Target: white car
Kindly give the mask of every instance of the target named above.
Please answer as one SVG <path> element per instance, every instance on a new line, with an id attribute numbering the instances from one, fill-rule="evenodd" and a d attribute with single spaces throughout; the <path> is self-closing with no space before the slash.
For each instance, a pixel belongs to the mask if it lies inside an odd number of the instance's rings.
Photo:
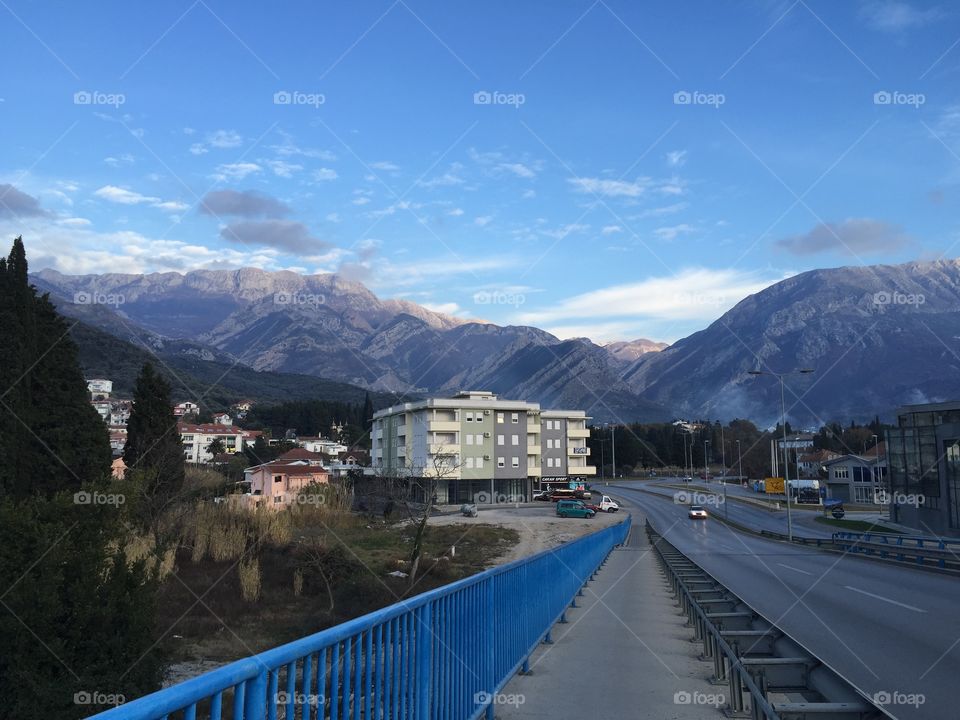
<path id="1" fill-rule="evenodd" d="M 689 508 L 688 515 L 688 519 L 706 519 L 708 516 L 706 510 L 701 506 L 697 505 L 693 505 Z"/>
<path id="2" fill-rule="evenodd" d="M 601 500 L 598 504 L 600 511 L 611 513 L 619 510 L 619 504 L 609 496 L 603 495 Z"/>

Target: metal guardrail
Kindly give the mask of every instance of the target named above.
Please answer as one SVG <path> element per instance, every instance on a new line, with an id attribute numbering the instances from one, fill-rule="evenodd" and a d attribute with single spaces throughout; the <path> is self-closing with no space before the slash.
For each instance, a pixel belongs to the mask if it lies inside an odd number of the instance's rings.
<path id="1" fill-rule="evenodd" d="M 912 562 L 918 565 L 948 570 L 960 570 L 960 541 L 937 539 L 926 537 L 876 533 L 865 533 L 841 531 L 833 534 L 832 541 L 835 547 L 854 553 L 858 553 L 903 562 Z"/>
<path id="2" fill-rule="evenodd" d="M 777 628 L 765 620 L 744 602 L 668 542 L 647 521 L 646 530 L 684 614 L 694 631 L 694 640 L 703 644 L 702 659 L 713 662 L 712 684 L 727 684 L 729 696 L 723 713 L 729 717 L 741 717 L 756 720 L 870 720 L 889 717 L 842 678 Z"/>
<path id="3" fill-rule="evenodd" d="M 625 543 L 632 522 L 628 514 L 625 521 L 563 545 L 422 594 L 307 637 L 239 661 L 93 716 L 97 720 L 219 720 L 227 714 L 235 720 L 313 720 L 357 718 L 475 719 L 485 714 L 492 720 L 495 696 L 530 656 L 615 546 Z"/>

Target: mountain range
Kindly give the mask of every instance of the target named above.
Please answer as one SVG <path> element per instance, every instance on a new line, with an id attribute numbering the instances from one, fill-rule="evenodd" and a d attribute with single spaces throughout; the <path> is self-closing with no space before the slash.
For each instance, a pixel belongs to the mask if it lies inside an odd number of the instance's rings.
<path id="1" fill-rule="evenodd" d="M 442 314 L 405 300 L 382 300 L 361 284 L 333 274 L 307 276 L 249 268 L 140 275 L 116 274 L 70 276 L 46 269 L 31 276 L 38 289 L 48 292 L 63 314 L 165 357 L 261 372 L 311 376 L 402 396 L 470 389 L 488 389 L 506 397 L 538 401 L 545 407 L 583 408 L 598 421 L 664 420 L 679 416 L 725 418 L 748 417 L 767 424 L 779 416 L 779 385 L 775 378 L 747 374 L 752 369 L 781 372 L 808 366 L 814 373 L 784 378 L 788 419 L 796 423 L 892 416 L 897 404 L 960 397 L 960 263 L 952 260 L 891 266 L 846 267 L 801 273 L 747 297 L 703 330 L 668 346 L 643 339 L 600 346 L 584 338 L 563 340 L 532 326 L 504 326 Z"/>

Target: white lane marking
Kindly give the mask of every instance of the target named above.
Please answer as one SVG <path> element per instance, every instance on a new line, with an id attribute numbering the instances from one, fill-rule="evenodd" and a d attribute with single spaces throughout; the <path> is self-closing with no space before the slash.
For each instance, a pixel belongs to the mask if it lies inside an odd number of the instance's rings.
<path id="1" fill-rule="evenodd" d="M 920 613 L 926 613 L 926 610 L 878 595 L 852 586 L 846 585 L 845 588 L 852 591 L 895 605 Z"/>
<path id="2" fill-rule="evenodd" d="M 814 573 L 789 565 L 782 563 L 776 563 L 780 566 L 809 576 L 812 576 Z"/>

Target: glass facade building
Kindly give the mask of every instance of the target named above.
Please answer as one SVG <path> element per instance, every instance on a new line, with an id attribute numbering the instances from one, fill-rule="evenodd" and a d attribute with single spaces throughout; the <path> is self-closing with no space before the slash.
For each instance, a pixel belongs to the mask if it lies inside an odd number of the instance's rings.
<path id="1" fill-rule="evenodd" d="M 890 518 L 928 534 L 960 536 L 960 401 L 954 402 L 904 406 L 898 410 L 898 427 L 887 431 L 886 436 L 891 492 L 893 499 Z"/>

